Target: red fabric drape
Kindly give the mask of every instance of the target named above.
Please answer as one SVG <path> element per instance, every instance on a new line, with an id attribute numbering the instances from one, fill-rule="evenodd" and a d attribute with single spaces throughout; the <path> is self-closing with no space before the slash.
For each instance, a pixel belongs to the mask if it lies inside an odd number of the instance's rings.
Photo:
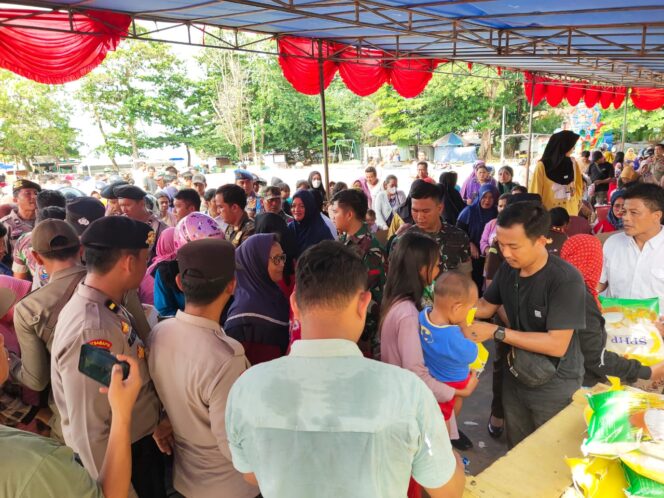
<path id="1" fill-rule="evenodd" d="M 531 75 L 530 73 L 526 72 L 524 75 L 524 89 L 527 102 L 531 103 L 531 95 L 534 99 L 533 104 L 535 106 L 539 104 L 545 96 L 547 91 L 545 85 L 541 84 L 544 80 L 543 78 Z M 533 93 L 533 78 L 535 83 L 534 88 L 534 96 Z"/>
<path id="2" fill-rule="evenodd" d="M 390 72 L 390 82 L 397 93 L 406 98 L 412 98 L 420 94 L 425 88 L 432 77 L 432 72 L 437 65 L 436 61 L 424 59 L 423 60 L 406 59 L 402 60 L 397 60 L 393 62 Z"/>
<path id="3" fill-rule="evenodd" d="M 626 91 L 626 87 L 615 87 L 614 90 L 613 104 L 615 109 L 616 109 L 620 108 L 623 103 L 625 99 Z"/>
<path id="4" fill-rule="evenodd" d="M 553 79 L 551 84 L 546 85 L 546 98 L 547 102 L 550 106 L 555 107 L 559 105 L 564 98 L 566 89 L 564 83 L 553 83 Z"/>
<path id="5" fill-rule="evenodd" d="M 631 100 L 638 109 L 646 111 L 652 111 L 664 106 L 664 89 L 648 88 L 637 88 L 631 88 Z"/>
<path id="6" fill-rule="evenodd" d="M 284 76 L 298 92 L 308 95 L 316 95 L 320 93 L 318 50 L 318 43 L 312 39 L 289 37 L 279 39 L 279 62 Z M 333 61 L 323 60 L 324 89 L 328 87 L 337 71 L 337 64 Z M 327 42 L 323 42 L 323 58 L 334 52 L 334 48 L 328 46 Z"/>
<path id="7" fill-rule="evenodd" d="M 374 50 L 363 50 L 360 54 L 356 48 L 348 47 L 338 55 L 349 62 L 338 62 L 339 74 L 346 85 L 353 93 L 363 97 L 374 93 L 385 83 L 389 80 L 389 72 L 383 63 L 382 59 L 384 53 Z"/>
<path id="8" fill-rule="evenodd" d="M 90 10 L 72 15 L 71 21 L 75 31 L 96 34 L 91 35 L 49 30 L 70 30 L 70 18 L 67 12 L 51 12 L 22 9 L 0 10 L 0 20 L 5 22 L 0 30 L 0 66 L 22 76 L 41 83 L 52 84 L 61 84 L 79 79 L 101 64 L 109 50 L 115 50 L 122 36 L 126 36 L 131 19 L 128 15 Z M 45 31 L 19 27 L 26 26 L 45 28 Z"/>
<path id="9" fill-rule="evenodd" d="M 353 47 L 337 43 L 323 42 L 324 72 L 325 89 L 329 85 L 338 70 L 343 81 L 350 90 L 361 96 L 366 96 L 375 92 L 385 83 L 390 83 L 401 96 L 411 98 L 421 94 L 432 77 L 432 72 L 441 61 L 426 59 L 407 59 L 387 61 L 385 53 L 377 50 L 365 49 L 359 50 Z M 279 50 L 279 63 L 285 77 L 298 92 L 310 95 L 319 94 L 318 43 L 306 38 L 283 37 L 278 40 Z M 326 60 L 331 57 L 338 60 Z"/>
<path id="10" fill-rule="evenodd" d="M 584 94 L 584 101 L 587 107 L 593 107 L 599 102 L 600 96 L 600 88 L 596 86 L 592 85 L 593 86 L 588 86 Z"/>
<path id="11" fill-rule="evenodd" d="M 565 95 L 566 99 L 571 106 L 576 106 L 581 100 L 584 94 L 585 90 L 585 84 L 581 83 L 568 83 L 566 86 L 566 93 Z"/>
<path id="12" fill-rule="evenodd" d="M 608 88 L 603 88 L 600 92 L 600 104 L 603 109 L 608 109 L 614 101 L 615 94 L 614 93 L 614 88 L 610 87 L 606 87 Z"/>

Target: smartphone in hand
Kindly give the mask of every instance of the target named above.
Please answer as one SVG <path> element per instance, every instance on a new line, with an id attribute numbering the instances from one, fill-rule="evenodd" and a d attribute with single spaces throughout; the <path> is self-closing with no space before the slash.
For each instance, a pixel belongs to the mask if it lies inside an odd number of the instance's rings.
<path id="1" fill-rule="evenodd" d="M 112 368 L 116 363 L 122 366 L 123 372 L 123 380 L 128 378 L 130 365 L 124 361 L 120 361 L 111 353 L 105 349 L 93 346 L 89 344 L 82 344 L 81 349 L 78 368 L 80 372 L 107 387 L 110 386 Z"/>

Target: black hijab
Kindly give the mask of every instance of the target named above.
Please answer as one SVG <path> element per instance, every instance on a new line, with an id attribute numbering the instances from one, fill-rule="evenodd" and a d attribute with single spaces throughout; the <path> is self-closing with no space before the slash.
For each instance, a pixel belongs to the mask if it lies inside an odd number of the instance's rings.
<path id="1" fill-rule="evenodd" d="M 456 190 L 457 176 L 457 172 L 445 172 L 440 175 L 439 182 L 443 196 L 442 200 L 444 205 L 443 218 L 445 222 L 452 225 L 456 225 L 457 220 L 460 213 L 466 206 L 458 190 Z"/>
<path id="2" fill-rule="evenodd" d="M 572 160 L 566 155 L 575 145 L 580 137 L 578 134 L 568 130 L 563 130 L 551 136 L 546 146 L 543 154 L 541 160 L 544 165 L 546 176 L 552 181 L 562 185 L 566 185 L 574 181 L 574 170 Z"/>
<path id="3" fill-rule="evenodd" d="M 312 189 L 317 191 L 321 194 L 321 198 L 324 200 L 326 197 L 326 190 L 324 186 L 323 177 L 318 171 L 315 170 L 310 173 L 308 178 L 308 182 Z M 321 184 L 317 187 L 313 187 L 313 177 L 316 175 L 320 176 L 321 180 Z"/>

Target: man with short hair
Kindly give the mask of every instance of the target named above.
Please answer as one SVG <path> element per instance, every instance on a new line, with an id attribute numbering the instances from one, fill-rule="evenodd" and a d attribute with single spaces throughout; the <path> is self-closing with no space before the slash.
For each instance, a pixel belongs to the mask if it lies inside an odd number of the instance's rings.
<path id="1" fill-rule="evenodd" d="M 285 212 L 282 207 L 283 203 L 279 187 L 275 186 L 267 186 L 264 191 L 263 200 L 265 212 L 272 213 L 279 215 L 286 223 L 290 223 L 294 219 Z"/>
<path id="2" fill-rule="evenodd" d="M 247 201 L 247 197 L 245 191 L 238 185 L 227 184 L 218 188 L 215 195 L 215 200 L 219 213 L 220 218 L 228 225 L 225 232 L 225 238 L 233 244 L 236 248 L 249 237 L 254 234 L 255 229 L 255 225 L 245 210 Z"/>
<path id="3" fill-rule="evenodd" d="M 607 194 L 609 187 L 609 183 L 615 179 L 615 173 L 613 165 L 606 161 L 604 154 L 600 151 L 594 151 L 592 155 L 592 162 L 589 167 L 588 173 L 591 181 L 595 188 L 594 200 L 596 204 L 604 204 L 608 203 Z"/>
<path id="4" fill-rule="evenodd" d="M 362 497 L 400 498 L 406 495 L 411 475 L 433 497 L 461 497 L 464 486 L 463 465 L 453 452 L 440 410 L 431 392 L 421 380 L 411 372 L 398 367 L 364 358 L 356 344 L 364 327 L 366 311 L 371 298 L 367 288 L 367 273 L 361 259 L 354 250 L 332 241 L 324 241 L 307 250 L 298 260 L 295 291 L 291 297 L 293 313 L 302 326 L 302 339 L 294 342 L 289 355 L 251 368 L 238 379 L 231 389 L 226 409 L 226 430 L 235 468 L 244 474 L 247 481 L 257 483 L 265 496 L 301 498 Z M 262 455 L 288 455 L 288 458 L 263 458 Z"/>
<path id="5" fill-rule="evenodd" d="M 48 282 L 48 275 L 42 266 L 38 264 L 32 253 L 32 232 L 22 234 L 14 245 L 12 269 L 14 278 L 33 281 L 32 290 L 36 289 L 44 285 Z M 53 190 L 42 190 L 37 195 L 37 219 L 34 221 L 36 225 L 45 219 L 52 218 L 64 218 L 64 209 L 66 205 L 66 200 L 64 196 L 61 192 Z M 57 210 L 62 208 L 62 212 Z"/>
<path id="6" fill-rule="evenodd" d="M 143 181 L 143 187 L 145 191 L 153 195 L 159 188 L 158 183 L 155 179 L 156 170 L 154 166 L 148 166 L 147 170 L 147 174 Z"/>
<path id="7" fill-rule="evenodd" d="M 205 198 L 205 195 L 207 187 L 206 179 L 203 174 L 198 173 L 193 175 L 192 181 L 193 187 L 199 195 L 201 207 L 200 206 L 200 211 L 207 212 L 208 208 L 208 204 Z"/>
<path id="8" fill-rule="evenodd" d="M 37 211 L 36 197 L 41 190 L 40 185 L 27 179 L 18 179 L 13 186 L 13 199 L 16 204 L 16 209 L 14 209 L 7 215 L 0 219 L 0 223 L 4 224 L 8 231 L 7 242 L 7 249 L 8 254 L 12 254 L 14 244 L 20 236 L 31 231 L 34 227 Z"/>
<path id="9" fill-rule="evenodd" d="M 243 189 L 246 197 L 246 201 L 245 209 L 248 215 L 252 219 L 254 219 L 256 215 L 263 212 L 262 201 L 261 197 L 257 195 L 254 189 L 255 178 L 253 174 L 247 170 L 241 168 L 234 171 L 235 179 L 235 184 Z"/>
<path id="10" fill-rule="evenodd" d="M 638 184 L 625 190 L 624 197 L 623 231 L 607 239 L 603 247 L 604 256 L 603 267 L 600 283 L 600 291 L 606 291 L 606 296 L 618 298 L 639 299 L 658 297 L 660 301 L 660 312 L 664 313 L 664 229 L 662 225 L 662 216 L 664 212 L 664 188 L 653 184 Z"/>
<path id="11" fill-rule="evenodd" d="M 106 216 L 123 215 L 122 211 L 120 207 L 118 198 L 115 192 L 115 188 L 118 187 L 129 185 L 127 181 L 121 180 L 113 182 L 102 189 L 100 193 L 101 197 L 107 200 L 106 207 Z"/>
<path id="12" fill-rule="evenodd" d="M 490 319 L 503 306 L 511 328 L 484 322 L 476 322 L 470 327 L 472 340 L 483 341 L 493 338 L 498 342 L 511 347 L 513 359 L 505 362 L 503 375 L 502 396 L 508 445 L 512 448 L 567 406 L 576 390 L 581 387 L 583 375 L 583 358 L 576 330 L 585 328 L 585 307 L 586 287 L 583 279 L 575 268 L 560 258 L 550 255 L 546 248 L 550 222 L 550 215 L 541 204 L 530 202 L 517 202 L 507 206 L 498 216 L 496 237 L 505 260 L 478 304 L 476 317 Z"/>
<path id="13" fill-rule="evenodd" d="M 51 379 L 54 399 L 61 417 L 64 440 L 78 455 L 83 465 L 94 479 L 98 476 L 108 440 L 111 417 L 111 411 L 105 398 L 99 394 L 99 383 L 80 374 L 78 367 L 81 345 L 86 344 L 105 349 L 113 353 L 127 355 L 137 360 L 142 378 L 142 386 L 133 412 L 131 432 L 132 452 L 136 457 L 132 464 L 132 484 L 139 497 L 165 496 L 163 468 L 159 451 L 152 437 L 159 419 L 160 403 L 148 373 L 144 345 L 133 324 L 133 317 L 121 304 L 124 294 L 139 287 L 146 271 L 149 248 L 154 244 L 154 232 L 150 226 L 127 217 L 112 216 L 99 219 L 89 225 L 81 239 L 88 274 L 60 313 L 54 332 L 51 353 Z"/>
<path id="14" fill-rule="evenodd" d="M 365 326 L 361 339 L 361 348 L 366 353 L 378 358 L 379 350 L 378 324 L 380 317 L 380 305 L 386 278 L 385 271 L 386 263 L 384 251 L 380 243 L 370 231 L 365 221 L 368 208 L 367 199 L 363 192 L 353 189 L 349 189 L 337 193 L 332 200 L 333 220 L 337 230 L 341 234 L 339 240 L 343 245 L 353 248 L 362 259 L 368 273 L 368 288 L 371 292 L 372 300 L 368 308 Z"/>
<path id="15" fill-rule="evenodd" d="M 411 201 L 411 215 L 413 219 L 414 225 L 403 225 L 399 230 L 399 236 L 407 230 L 412 230 L 427 234 L 436 240 L 440 248 L 440 268 L 442 272 L 455 269 L 468 273 L 471 271 L 470 256 L 470 243 L 467 234 L 459 228 L 445 223 L 442 217 L 443 207 L 440 188 L 434 184 L 420 182 L 412 188 L 410 193 Z"/>
<path id="16" fill-rule="evenodd" d="M 254 498 L 260 491 L 243 480 L 242 475 L 233 468 L 227 437 L 224 417 L 228 394 L 232 385 L 249 366 L 241 343 L 227 336 L 219 324 L 219 317 L 232 295 L 236 284 L 234 247 L 226 240 L 204 239 L 190 242 L 179 249 L 177 255 L 179 273 L 175 280 L 185 296 L 185 310 L 177 312 L 176 316 L 159 323 L 150 335 L 148 360 L 152 379 L 173 428 L 175 442 L 174 455 L 173 486 L 181 495 L 204 498 L 220 496 L 238 498 Z"/>
<path id="17" fill-rule="evenodd" d="M 173 211 L 178 222 L 191 213 L 200 211 L 201 199 L 197 191 L 191 188 L 184 188 L 175 195 L 173 203 Z"/>
<path id="18" fill-rule="evenodd" d="M 14 380 L 35 391 L 43 391 L 50 384 L 50 354 L 55 326 L 60 312 L 70 299 L 81 280 L 85 277 L 86 271 L 80 261 L 81 252 L 79 238 L 74 229 L 66 221 L 50 219 L 42 222 L 36 226 L 32 233 L 32 249 L 34 257 L 50 276 L 49 283 L 29 294 L 15 305 L 13 318 L 16 335 L 20 346 L 21 358 L 12 362 L 12 376 Z M 49 424 L 51 428 L 51 436 L 64 443 L 61 429 L 60 418 L 51 393 L 49 391 L 49 406 L 54 414 Z"/>
<path id="19" fill-rule="evenodd" d="M 135 220 L 149 225 L 155 233 L 154 240 L 154 244 L 150 247 L 148 265 L 156 255 L 156 245 L 161 234 L 167 227 L 154 213 L 147 208 L 146 203 L 146 192 L 138 187 L 131 185 L 121 185 L 113 188 L 113 194 L 117 197 L 119 205 L 123 215 Z"/>

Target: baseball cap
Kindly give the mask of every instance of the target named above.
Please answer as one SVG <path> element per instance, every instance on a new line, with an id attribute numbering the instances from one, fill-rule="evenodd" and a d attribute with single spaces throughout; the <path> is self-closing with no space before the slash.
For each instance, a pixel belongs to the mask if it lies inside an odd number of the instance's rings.
<path id="1" fill-rule="evenodd" d="M 197 183 L 206 184 L 206 179 L 204 175 L 202 174 L 194 174 L 192 178 L 192 183 L 195 184 Z"/>
<path id="2" fill-rule="evenodd" d="M 177 262 L 182 280 L 198 281 L 202 282 L 220 280 L 224 279 L 229 281 L 233 278 L 236 268 L 234 247 L 230 242 L 220 239 L 208 239 L 193 240 L 186 244 L 177 251 Z"/>
<path id="3" fill-rule="evenodd" d="M 31 236 L 32 249 L 39 254 L 46 254 L 58 250 L 80 247 L 80 243 L 78 235 L 74 229 L 67 222 L 57 219 L 47 219 L 36 225 Z"/>

